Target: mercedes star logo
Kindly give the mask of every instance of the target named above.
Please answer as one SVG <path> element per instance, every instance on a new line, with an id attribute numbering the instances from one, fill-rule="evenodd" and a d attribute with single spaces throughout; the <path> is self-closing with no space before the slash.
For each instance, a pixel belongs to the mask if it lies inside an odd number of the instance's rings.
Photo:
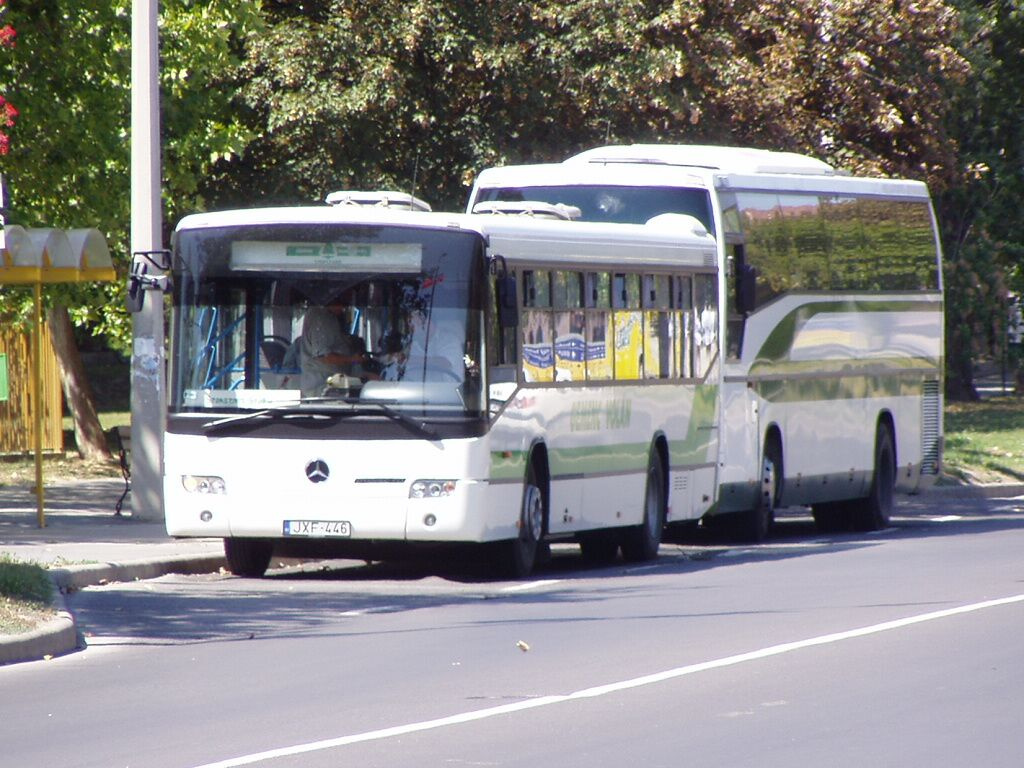
<path id="1" fill-rule="evenodd" d="M 307 464 L 305 468 L 305 473 L 307 477 L 311 482 L 316 483 L 324 482 L 328 479 L 330 472 L 329 468 L 326 462 L 321 459 L 315 459 Z"/>

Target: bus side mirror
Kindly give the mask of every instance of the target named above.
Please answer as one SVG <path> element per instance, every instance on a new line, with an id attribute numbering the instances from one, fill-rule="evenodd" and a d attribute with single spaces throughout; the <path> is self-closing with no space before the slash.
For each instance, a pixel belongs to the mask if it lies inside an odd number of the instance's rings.
<path id="1" fill-rule="evenodd" d="M 167 274 L 170 270 L 170 252 L 165 250 L 157 251 L 142 251 L 133 253 L 131 269 L 128 281 L 128 287 L 126 299 L 126 307 L 130 313 L 137 313 L 142 309 L 146 292 L 152 290 L 169 291 L 170 279 Z"/>
<path id="2" fill-rule="evenodd" d="M 496 278 L 498 320 L 501 328 L 514 328 L 518 326 L 517 285 L 515 277 L 510 275 L 501 275 Z"/>
<path id="3" fill-rule="evenodd" d="M 736 277 L 736 309 L 739 314 L 746 315 L 753 311 L 756 306 L 756 282 L 758 271 L 753 266 L 743 263 L 739 267 Z"/>

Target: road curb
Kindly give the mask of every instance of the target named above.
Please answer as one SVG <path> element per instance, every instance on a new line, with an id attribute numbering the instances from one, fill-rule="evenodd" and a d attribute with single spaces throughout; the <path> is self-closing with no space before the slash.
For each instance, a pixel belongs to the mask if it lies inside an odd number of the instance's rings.
<path id="1" fill-rule="evenodd" d="M 223 555 L 200 556 L 183 555 L 163 558 L 81 565 L 50 569 L 49 574 L 55 585 L 55 605 L 58 609 L 57 616 L 33 630 L 21 634 L 0 636 L 0 665 L 45 659 L 70 653 L 80 647 L 78 632 L 73 616 L 67 609 L 64 596 L 69 592 L 91 586 L 108 583 L 149 579 L 172 573 L 185 574 L 196 574 L 216 572 L 227 565 Z"/>
<path id="2" fill-rule="evenodd" d="M 992 484 L 990 485 L 934 486 L 925 491 L 924 496 L 940 496 L 950 498 L 985 499 L 998 498 L 1012 498 L 1024 495 L 1024 484 Z"/>
<path id="3" fill-rule="evenodd" d="M 70 566 L 51 569 L 50 573 L 60 591 L 64 592 L 107 583 L 149 579 L 172 573 L 183 574 L 196 574 L 216 572 L 227 565 L 223 555 L 179 555 L 156 559 L 149 559 Z"/>

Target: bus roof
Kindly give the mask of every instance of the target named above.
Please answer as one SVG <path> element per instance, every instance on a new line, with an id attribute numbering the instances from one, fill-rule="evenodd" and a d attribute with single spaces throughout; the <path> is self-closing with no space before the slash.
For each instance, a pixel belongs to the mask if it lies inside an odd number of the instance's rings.
<path id="1" fill-rule="evenodd" d="M 471 221 L 488 239 L 491 252 L 512 261 L 546 262 L 581 269 L 628 265 L 672 268 L 681 266 L 710 267 L 715 266 L 716 250 L 714 238 L 693 217 L 670 214 L 656 218 L 647 224 L 626 224 L 583 222 L 571 222 L 516 216 L 477 214 L 470 217 Z"/>
<path id="2" fill-rule="evenodd" d="M 185 217 L 177 224 L 176 231 L 219 227 L 288 224 L 325 224 L 348 223 L 383 224 L 437 228 L 461 227 L 463 216 L 459 214 L 432 213 L 374 206 L 324 205 L 309 206 L 289 206 L 241 209 L 193 214 Z"/>
<path id="3" fill-rule="evenodd" d="M 658 266 L 714 266 L 715 241 L 693 217 L 670 214 L 659 217 L 647 225 L 562 221 L 523 215 L 432 213 L 371 207 L 335 206 L 298 206 L 293 207 L 258 208 L 196 214 L 183 218 L 176 228 L 177 232 L 223 227 L 274 225 L 366 224 L 452 231 L 474 232 L 487 239 L 491 251 L 511 261 L 526 260 L 572 265 L 630 263 Z"/>
<path id="4" fill-rule="evenodd" d="M 724 190 L 799 192 L 841 195 L 850 194 L 923 199 L 928 197 L 927 186 L 920 181 L 849 176 L 838 173 L 830 165 L 810 157 L 793 153 L 744 148 L 695 145 L 637 145 L 595 148 L 571 157 L 562 163 L 510 166 L 486 169 L 479 174 L 470 203 L 476 200 L 475 190 L 483 188 L 547 186 L 607 186 L 707 188 L 711 186 Z"/>
<path id="5" fill-rule="evenodd" d="M 575 155 L 566 160 L 565 164 L 588 163 L 628 163 L 692 167 L 742 174 L 797 174 L 834 175 L 835 171 L 830 165 L 811 157 L 794 153 L 747 148 L 703 145 L 636 144 L 599 147 Z"/>

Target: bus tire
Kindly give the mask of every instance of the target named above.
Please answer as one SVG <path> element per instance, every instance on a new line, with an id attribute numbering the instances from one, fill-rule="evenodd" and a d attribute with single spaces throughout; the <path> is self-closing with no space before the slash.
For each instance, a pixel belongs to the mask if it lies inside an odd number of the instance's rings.
<path id="1" fill-rule="evenodd" d="M 855 531 L 869 531 L 880 530 L 888 526 L 894 502 L 896 472 L 895 451 L 892 434 L 888 426 L 880 423 L 877 433 L 874 460 L 874 469 L 870 489 L 867 496 L 854 502 L 852 513 L 852 524 Z"/>
<path id="2" fill-rule="evenodd" d="M 270 563 L 274 546 L 270 540 L 228 537 L 224 539 L 224 549 L 228 567 L 231 573 L 239 577 L 259 578 L 264 575 Z"/>
<path id="3" fill-rule="evenodd" d="M 643 518 L 641 524 L 626 530 L 621 541 L 621 547 L 624 560 L 632 562 L 639 562 L 651 560 L 657 557 L 663 533 L 666 518 L 667 504 L 663 465 L 657 449 L 651 451 L 646 479 L 643 504 Z"/>
<path id="4" fill-rule="evenodd" d="M 536 471 L 532 462 L 524 486 L 518 526 L 518 536 L 513 539 L 499 542 L 500 556 L 498 561 L 503 575 L 515 579 L 527 578 L 533 571 L 539 558 L 543 536 L 545 515 L 543 493 L 538 484 Z"/>
<path id="5" fill-rule="evenodd" d="M 764 540 L 774 522 L 775 508 L 780 496 L 783 463 L 781 445 L 777 437 L 773 435 L 765 442 L 755 508 L 731 516 L 733 525 L 733 534 L 736 539 L 743 542 L 758 543 Z"/>

